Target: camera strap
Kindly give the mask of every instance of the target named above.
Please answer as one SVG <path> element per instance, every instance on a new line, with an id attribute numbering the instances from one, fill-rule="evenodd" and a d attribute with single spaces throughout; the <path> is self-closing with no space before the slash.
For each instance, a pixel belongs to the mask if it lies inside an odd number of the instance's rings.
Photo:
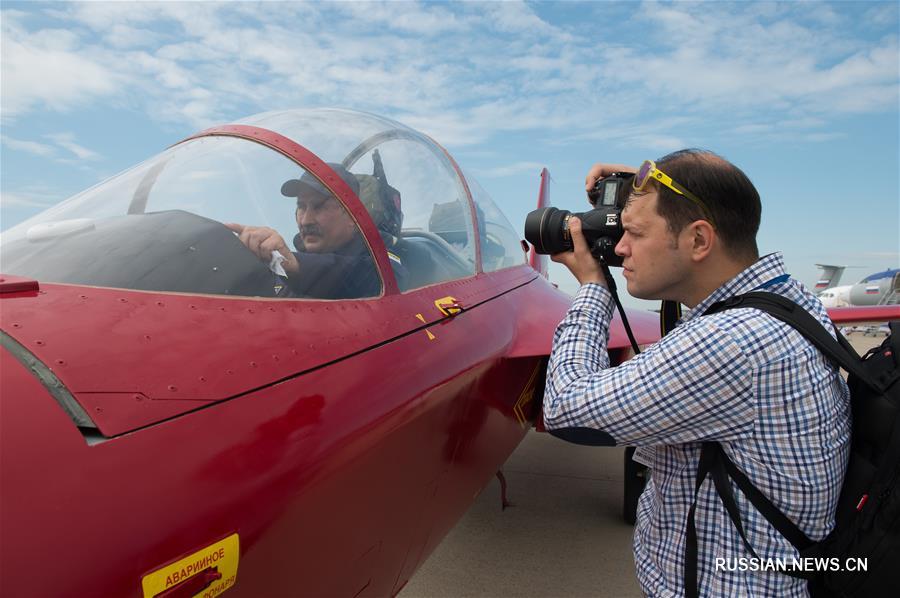
<path id="1" fill-rule="evenodd" d="M 618 296 L 616 284 L 609 269 L 608 264 L 601 258 L 600 263 L 602 271 L 606 280 L 608 288 L 613 298 L 619 313 L 622 320 L 623 326 L 630 342 L 635 355 L 641 352 L 634 336 L 627 318 L 627 315 L 622 305 Z"/>

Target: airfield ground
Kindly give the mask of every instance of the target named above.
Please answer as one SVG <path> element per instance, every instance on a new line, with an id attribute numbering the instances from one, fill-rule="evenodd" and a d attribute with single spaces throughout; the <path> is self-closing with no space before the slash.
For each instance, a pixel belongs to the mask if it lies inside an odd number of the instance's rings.
<path id="1" fill-rule="evenodd" d="M 512 507 L 501 512 L 499 483 L 495 480 L 487 486 L 465 516 L 400 593 L 400 598 L 537 597 L 639 597 L 631 548 L 632 527 L 622 520 L 623 449 L 583 447 L 565 443 L 547 435 L 530 432 L 504 466 Z M 860 353 L 882 342 L 883 336 L 870 337 L 856 331 L 848 338 Z"/>

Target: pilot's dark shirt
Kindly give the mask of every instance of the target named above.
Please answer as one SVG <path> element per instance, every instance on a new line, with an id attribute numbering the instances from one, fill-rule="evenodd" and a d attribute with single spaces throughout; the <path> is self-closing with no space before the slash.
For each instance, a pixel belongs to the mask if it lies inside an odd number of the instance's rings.
<path id="1" fill-rule="evenodd" d="M 293 241 L 298 250 L 294 252 L 300 267 L 299 273 L 288 277 L 288 286 L 295 295 L 302 297 L 325 299 L 346 299 L 372 297 L 378 296 L 381 291 L 381 281 L 373 258 L 367 246 L 359 236 L 337 251 L 330 253 L 314 253 L 302 251 L 302 243 L 298 237 Z M 398 283 L 403 289 L 407 270 L 397 261 L 390 259 Z"/>

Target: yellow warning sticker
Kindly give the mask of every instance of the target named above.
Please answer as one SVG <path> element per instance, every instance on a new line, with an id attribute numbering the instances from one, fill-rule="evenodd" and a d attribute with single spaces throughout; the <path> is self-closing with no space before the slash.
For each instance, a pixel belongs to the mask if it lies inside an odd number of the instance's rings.
<path id="1" fill-rule="evenodd" d="M 425 329 L 425 331 L 429 340 L 435 340 L 436 337 L 429 330 Z M 426 323 L 426 321 L 423 315 L 419 313 L 415 315 L 422 323 Z"/>
<path id="2" fill-rule="evenodd" d="M 239 538 L 237 533 L 144 576 L 142 580 L 143 598 L 151 598 L 183 584 L 186 592 L 193 591 L 193 597 L 210 598 L 217 596 L 235 584 L 239 557 Z"/>
<path id="3" fill-rule="evenodd" d="M 447 296 L 434 301 L 435 305 L 444 316 L 452 316 L 462 312 L 462 307 L 455 298 L 451 296 Z"/>
<path id="4" fill-rule="evenodd" d="M 523 391 L 520 395 L 515 405 L 513 410 L 517 420 L 523 428 L 527 427 L 526 409 L 533 400 L 536 388 L 536 380 L 540 367 L 540 363 L 532 373 Z"/>

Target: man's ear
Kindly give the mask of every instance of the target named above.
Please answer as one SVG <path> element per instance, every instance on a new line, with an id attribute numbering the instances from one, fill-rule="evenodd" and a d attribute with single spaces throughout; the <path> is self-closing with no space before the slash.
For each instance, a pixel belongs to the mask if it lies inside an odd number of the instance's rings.
<path id="1" fill-rule="evenodd" d="M 690 238 L 692 258 L 695 261 L 701 261 L 707 257 L 718 242 L 717 235 L 715 230 L 710 223 L 705 220 L 697 220 L 689 225 Z"/>

